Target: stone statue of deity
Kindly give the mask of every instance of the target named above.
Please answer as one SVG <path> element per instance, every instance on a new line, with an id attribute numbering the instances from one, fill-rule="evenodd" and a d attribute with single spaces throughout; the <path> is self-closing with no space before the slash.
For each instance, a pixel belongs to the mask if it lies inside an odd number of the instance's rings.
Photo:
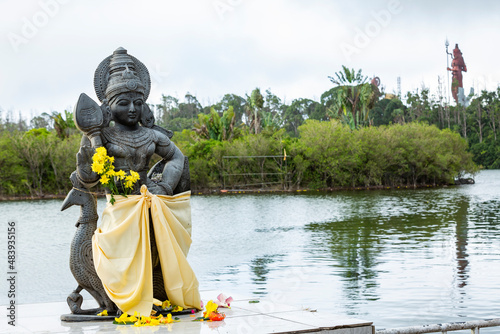
<path id="1" fill-rule="evenodd" d="M 452 72 L 452 85 L 451 87 L 453 97 L 458 105 L 459 102 L 459 90 L 461 87 L 463 91 L 462 72 L 467 72 L 467 68 L 464 61 L 462 54 L 457 43 L 453 51 L 453 58 L 450 69 L 448 66 L 447 70 Z"/>
<path id="2" fill-rule="evenodd" d="M 68 303 L 73 314 L 94 314 L 105 309 L 111 314 L 119 310 L 130 313 L 136 311 L 148 317 L 155 299 L 162 301 L 169 299 L 173 304 L 188 308 L 200 308 L 198 282 L 186 259 L 191 241 L 190 191 L 189 167 L 187 159 L 171 140 L 172 132 L 155 125 L 154 116 L 146 102 L 151 88 L 149 73 L 145 65 L 122 48 L 117 48 L 113 54 L 102 61 L 95 72 L 94 85 L 100 106 L 85 94 L 81 94 L 74 112 L 75 123 L 83 134 L 77 158 L 76 170 L 71 176 L 73 187 L 63 203 L 63 210 L 72 205 L 78 205 L 82 207 L 71 249 L 70 267 L 79 285 L 68 298 Z M 90 190 L 103 179 L 92 167 L 93 159 L 97 149 L 103 147 L 114 163 L 114 171 L 122 171 L 126 174 L 136 172 L 139 178 L 127 195 L 115 195 L 113 201 L 109 201 L 102 217 L 101 226 L 97 227 L 97 212 L 95 196 Z M 80 292 L 84 288 L 95 298 L 99 305 L 97 309 L 81 310 L 82 299 Z M 124 179 L 115 176 L 114 180 L 119 194 L 124 194 Z M 155 153 L 162 158 L 153 168 L 149 169 L 150 160 Z"/>

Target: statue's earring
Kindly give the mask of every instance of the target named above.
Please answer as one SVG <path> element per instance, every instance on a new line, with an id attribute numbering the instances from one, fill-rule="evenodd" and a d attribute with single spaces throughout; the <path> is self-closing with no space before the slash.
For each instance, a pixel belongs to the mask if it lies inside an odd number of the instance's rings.
<path id="1" fill-rule="evenodd" d="M 149 107 L 150 106 L 146 103 L 144 103 L 141 115 L 141 117 L 140 121 L 142 125 L 148 128 L 152 128 L 154 126 L 155 120 L 154 115 Z"/>
<path id="2" fill-rule="evenodd" d="M 108 127 L 110 122 L 112 119 L 112 114 L 107 99 L 103 99 L 101 107 L 101 109 L 103 116 L 103 127 Z"/>

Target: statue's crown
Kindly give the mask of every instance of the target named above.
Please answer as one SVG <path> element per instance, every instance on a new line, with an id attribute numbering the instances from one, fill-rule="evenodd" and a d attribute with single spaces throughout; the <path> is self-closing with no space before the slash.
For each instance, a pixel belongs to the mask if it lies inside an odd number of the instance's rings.
<path id="1" fill-rule="evenodd" d="M 134 61 L 124 48 L 121 47 L 116 49 L 111 57 L 109 65 L 109 77 L 105 93 L 106 98 L 109 101 L 115 96 L 122 93 L 133 91 L 145 94 L 145 86 L 141 81 L 137 74 Z"/>
<path id="2" fill-rule="evenodd" d="M 143 63 L 133 56 L 128 54 L 124 48 L 120 47 L 102 61 L 97 68 L 94 75 L 94 86 L 97 97 L 102 102 L 109 101 L 118 94 L 125 92 L 136 91 L 144 94 L 144 101 L 148 98 L 151 86 L 149 72 Z"/>

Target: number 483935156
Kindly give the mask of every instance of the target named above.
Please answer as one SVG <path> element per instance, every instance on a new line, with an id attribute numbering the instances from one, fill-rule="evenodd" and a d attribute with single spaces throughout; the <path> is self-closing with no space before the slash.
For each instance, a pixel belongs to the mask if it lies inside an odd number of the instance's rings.
<path id="1" fill-rule="evenodd" d="M 15 270 L 16 254 L 16 231 L 15 222 L 9 222 L 8 225 L 9 226 L 7 230 L 8 234 L 7 238 L 8 240 L 7 250 L 7 254 L 9 269 L 11 271 Z"/>

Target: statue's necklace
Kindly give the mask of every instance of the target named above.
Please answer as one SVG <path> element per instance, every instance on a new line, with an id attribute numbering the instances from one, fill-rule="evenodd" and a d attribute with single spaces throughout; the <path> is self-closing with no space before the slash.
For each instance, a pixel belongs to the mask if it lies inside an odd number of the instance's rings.
<path id="1" fill-rule="evenodd" d="M 105 128 L 103 132 L 104 137 L 110 142 L 117 145 L 124 145 L 136 149 L 153 142 L 153 138 L 150 132 L 145 129 L 141 126 L 138 130 L 134 131 L 126 131 L 122 130 L 117 127 Z"/>

